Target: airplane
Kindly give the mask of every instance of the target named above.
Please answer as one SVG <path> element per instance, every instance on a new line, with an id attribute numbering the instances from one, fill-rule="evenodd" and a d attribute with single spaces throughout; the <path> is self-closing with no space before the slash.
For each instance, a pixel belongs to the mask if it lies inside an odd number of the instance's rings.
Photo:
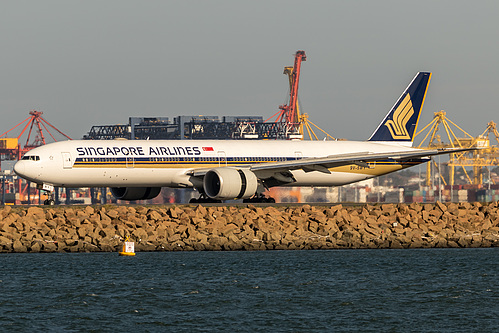
<path id="1" fill-rule="evenodd" d="M 471 149 L 435 149 L 427 150 L 411 148 L 431 77 L 431 72 L 418 72 L 367 141 L 312 141 L 276 140 L 75 140 L 52 143 L 30 150 L 14 166 L 15 173 L 21 177 L 36 183 L 39 189 L 52 193 L 55 187 L 110 187 L 112 193 L 117 199 L 130 201 L 152 199 L 160 193 L 162 187 L 181 188 L 194 188 L 200 193 L 200 197 L 191 199 L 191 203 L 218 202 L 225 200 L 241 199 L 245 202 L 276 202 L 273 198 L 265 197 L 262 192 L 274 186 L 339 186 L 364 180 L 428 162 L 431 156 L 458 152 Z M 46 199 L 45 204 L 54 205 L 54 199 Z"/>

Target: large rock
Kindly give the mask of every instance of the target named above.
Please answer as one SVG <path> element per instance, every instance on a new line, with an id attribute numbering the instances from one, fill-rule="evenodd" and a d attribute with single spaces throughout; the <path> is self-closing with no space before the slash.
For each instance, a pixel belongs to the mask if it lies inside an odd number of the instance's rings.
<path id="1" fill-rule="evenodd" d="M 19 253 L 27 252 L 27 247 L 19 240 L 15 240 L 13 243 L 13 251 Z"/>
<path id="2" fill-rule="evenodd" d="M 11 206 L 4 206 L 3 209 L 0 210 L 0 218 L 2 218 L 2 219 L 9 215 L 9 213 L 10 213 L 12 209 Z"/>
<path id="3" fill-rule="evenodd" d="M 40 218 L 41 217 L 45 217 L 45 212 L 42 208 L 38 207 L 29 207 L 26 212 L 26 216 L 36 216 Z"/>

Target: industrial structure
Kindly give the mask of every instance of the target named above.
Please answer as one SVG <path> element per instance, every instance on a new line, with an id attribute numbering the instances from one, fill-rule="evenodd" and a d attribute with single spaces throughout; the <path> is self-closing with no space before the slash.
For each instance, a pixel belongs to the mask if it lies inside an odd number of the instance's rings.
<path id="1" fill-rule="evenodd" d="M 442 110 L 434 113 L 434 119 L 416 134 L 417 136 L 429 129 L 417 148 L 426 148 L 430 149 L 439 148 L 481 148 L 476 150 L 454 154 L 450 154 L 450 159 L 446 164 L 448 167 L 448 183 L 442 175 L 443 172 L 439 172 L 440 178 L 444 185 L 455 185 L 455 179 L 456 167 L 460 167 L 466 179 L 468 184 L 477 185 L 481 185 L 484 183 L 483 178 L 487 168 L 494 166 L 499 166 L 499 150 L 498 146 L 491 145 L 490 134 L 494 135 L 497 143 L 499 143 L 499 133 L 496 127 L 496 123 L 492 121 L 489 122 L 485 131 L 480 135 L 474 137 L 452 121 L 446 117 L 446 112 Z M 435 168 L 440 171 L 438 165 L 433 161 L 427 164 L 426 185 L 430 187 L 433 173 L 431 169 Z M 438 134 L 441 126 L 444 128 L 446 141 Z M 472 173 L 471 175 L 465 167 L 472 167 Z M 456 130 L 461 132 L 461 136 L 456 135 Z M 489 182 L 494 183 L 493 179 L 489 178 Z M 490 168 L 486 173 L 490 175 Z M 428 144 L 425 143 L 428 138 Z"/>
<path id="2" fill-rule="evenodd" d="M 278 128 L 272 123 L 264 123 L 262 116 L 225 116 L 221 119 L 217 116 L 178 116 L 171 119 L 164 117 L 130 117 L 128 125 L 102 125 L 92 126 L 91 130 L 83 138 L 89 140 L 106 140 L 119 138 L 123 138 L 131 140 L 181 140 L 204 139 L 252 139 L 281 138 L 281 134 Z"/>
<path id="3" fill-rule="evenodd" d="M 326 138 L 335 139 L 309 120 L 307 114 L 300 115 L 298 103 L 298 92 L 301 63 L 307 59 L 304 51 L 296 51 L 294 67 L 285 67 L 284 72 L 289 78 L 289 103 L 279 106 L 279 111 L 271 117 L 264 121 L 262 116 L 223 116 L 220 120 L 219 116 L 178 116 L 171 119 L 164 117 L 130 117 L 127 125 L 94 125 L 83 138 L 90 140 L 104 140 L 122 138 L 133 140 L 150 139 L 177 140 L 210 139 L 238 140 L 245 139 L 257 140 L 268 139 L 304 139 L 304 130 L 306 130 L 310 139 L 319 139 L 313 131 L 311 125 L 324 133 Z"/>

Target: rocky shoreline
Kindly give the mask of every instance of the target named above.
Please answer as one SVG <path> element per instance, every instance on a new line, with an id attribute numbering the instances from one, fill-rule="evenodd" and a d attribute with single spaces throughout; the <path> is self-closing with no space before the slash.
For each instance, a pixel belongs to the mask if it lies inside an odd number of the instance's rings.
<path id="1" fill-rule="evenodd" d="M 348 206 L 336 205 L 329 207 L 307 205 L 283 207 L 246 205 L 242 206 L 111 206 L 9 207 L 0 208 L 0 252 L 115 252 L 120 249 L 126 237 L 135 242 L 135 251 L 274 250 L 317 249 L 430 248 L 445 248 L 494 247 L 499 246 L 499 202 L 486 203 L 443 203 L 431 204 L 391 204 Z"/>

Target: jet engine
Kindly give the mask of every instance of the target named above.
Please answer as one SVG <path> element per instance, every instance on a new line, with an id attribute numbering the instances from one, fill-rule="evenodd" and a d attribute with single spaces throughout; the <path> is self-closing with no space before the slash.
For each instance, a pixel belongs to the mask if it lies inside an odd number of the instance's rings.
<path id="1" fill-rule="evenodd" d="M 111 189 L 112 194 L 118 199 L 123 200 L 127 200 L 131 201 L 136 200 L 143 200 L 152 199 L 159 195 L 160 191 L 161 191 L 161 187 L 116 187 Z"/>
<path id="2" fill-rule="evenodd" d="M 203 183 L 204 191 L 207 196 L 213 199 L 221 200 L 234 199 L 249 198 L 257 192 L 258 182 L 256 175 L 248 169 L 239 169 L 227 167 L 222 167 L 213 169 L 207 172 L 204 178 Z"/>

